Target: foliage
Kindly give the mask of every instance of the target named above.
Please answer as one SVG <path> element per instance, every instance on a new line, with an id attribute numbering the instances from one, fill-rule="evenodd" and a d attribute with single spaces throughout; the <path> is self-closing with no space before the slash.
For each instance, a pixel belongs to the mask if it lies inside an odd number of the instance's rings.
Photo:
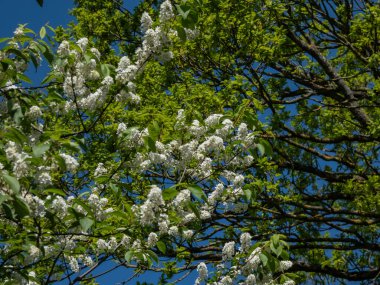
<path id="1" fill-rule="evenodd" d="M 94 270 L 109 260 L 138 274 L 149 270 L 161 272 L 161 284 L 175 283 L 194 270 L 199 271 L 195 283 L 224 284 L 292 284 L 312 281 L 316 284 L 356 281 L 366 284 L 375 284 L 379 277 L 379 165 L 378 32 L 380 12 L 377 1 L 261 0 L 236 1 L 198 0 L 176 1 L 143 1 L 133 12 L 122 9 L 122 1 L 78 1 L 73 12 L 79 23 L 67 30 L 57 29 L 55 37 L 60 43 L 56 52 L 24 26 L 18 28 L 2 50 L 0 79 L 2 106 L 0 157 L 1 169 L 1 225 L 0 280 L 47 284 L 66 279 L 71 284 L 96 280 Z M 42 55 L 53 67 L 41 86 L 29 87 L 30 80 L 24 74 L 29 63 L 38 67 Z M 40 37 L 46 37 L 46 30 L 41 30 Z"/>

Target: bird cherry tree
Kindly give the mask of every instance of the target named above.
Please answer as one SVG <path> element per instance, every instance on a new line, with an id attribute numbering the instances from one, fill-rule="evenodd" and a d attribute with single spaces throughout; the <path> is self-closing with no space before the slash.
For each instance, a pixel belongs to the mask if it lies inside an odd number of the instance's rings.
<path id="1" fill-rule="evenodd" d="M 111 274 L 113 269 L 124 268 L 129 275 L 126 282 L 138 274 L 150 271 L 161 272 L 161 284 L 183 281 L 193 271 L 198 271 L 195 278 L 188 277 L 187 283 L 204 284 L 293 284 L 297 276 L 288 272 L 292 266 L 283 234 L 269 233 L 266 239 L 253 242 L 255 234 L 250 227 L 250 219 L 260 220 L 260 216 L 253 215 L 252 208 L 256 203 L 253 188 L 259 186 L 270 191 L 276 178 L 269 172 L 265 178 L 255 174 L 271 165 L 269 144 L 258 136 L 261 132 L 256 114 L 244 108 L 194 116 L 191 109 L 174 108 L 172 119 L 162 124 L 157 121 L 136 125 L 129 114 L 138 114 L 141 99 L 137 93 L 142 76 L 151 63 L 164 65 L 173 59 L 172 45 L 178 44 L 181 30 L 173 27 L 177 15 L 169 0 L 160 5 L 157 19 L 153 20 L 147 11 L 141 17 L 141 43 L 131 56 L 114 56 L 114 64 L 106 61 L 93 42 L 86 38 L 62 40 L 55 49 L 53 40 L 46 41 L 46 27 L 42 28 L 39 35 L 22 25 L 15 30 L 13 37 L 4 39 L 0 54 L 0 238 L 0 281 L 4 284 L 53 284 L 59 282 L 70 284 L 96 284 L 97 275 Z M 50 71 L 40 85 L 31 82 L 26 73 L 33 65 L 37 70 L 42 60 L 49 63 Z M 186 34 L 196 37 L 197 30 L 186 29 Z"/>

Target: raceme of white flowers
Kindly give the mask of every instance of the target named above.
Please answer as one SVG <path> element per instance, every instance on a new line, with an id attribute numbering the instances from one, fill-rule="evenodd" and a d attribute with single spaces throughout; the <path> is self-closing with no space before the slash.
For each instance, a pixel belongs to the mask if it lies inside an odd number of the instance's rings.
<path id="1" fill-rule="evenodd" d="M 53 222 L 58 225 L 51 231 L 41 232 L 37 243 L 35 239 L 29 239 L 24 261 L 11 257 L 7 262 L 10 273 L 15 265 L 30 268 L 28 274 L 34 278 L 33 266 L 47 258 L 60 258 L 70 271 L 78 274 L 91 267 L 104 256 L 116 256 L 121 260 L 129 254 L 130 258 L 127 263 L 144 264 L 149 258 L 149 252 L 156 251 L 162 239 L 189 245 L 198 242 L 206 243 L 203 239 L 208 233 L 200 231 L 201 225 L 209 225 L 214 216 L 230 213 L 241 214 L 249 210 L 243 189 L 246 182 L 242 171 L 255 161 L 249 150 L 256 145 L 255 133 L 244 123 L 235 124 L 232 119 L 219 114 L 212 114 L 202 122 L 196 120 L 187 125 L 184 110 L 179 110 L 175 127 L 183 136 L 170 141 L 155 141 L 155 146 L 148 151 L 140 151 L 145 145 L 145 139 L 150 135 L 147 129 L 128 128 L 128 124 L 121 122 L 117 124 L 116 137 L 120 142 L 118 151 L 128 150 L 135 155 L 116 172 L 105 163 L 99 162 L 91 175 L 94 181 L 79 191 L 73 191 L 75 179 L 90 172 L 82 167 L 80 148 L 77 152 L 63 148 L 48 156 L 50 144 L 38 144 L 40 136 L 44 133 L 43 118 L 46 106 L 31 105 L 25 112 L 25 116 L 31 123 L 32 128 L 24 143 L 9 140 L 3 147 L 7 163 L 0 163 L 0 194 L 10 196 L 17 192 L 18 201 L 29 211 L 17 221 L 20 225 L 34 222 L 43 224 Z M 159 24 L 155 26 L 148 13 L 143 13 L 141 20 L 142 46 L 136 50 L 134 61 L 125 56 L 121 57 L 114 73 L 102 71 L 110 67 L 101 64 L 101 56 L 98 50 L 90 47 L 89 39 L 81 38 L 75 44 L 64 40 L 59 46 L 57 52 L 58 57 L 53 72 L 62 79 L 65 104 L 57 108 L 59 116 L 71 111 L 92 112 L 103 106 L 112 96 L 120 103 L 137 103 L 141 100 L 137 95 L 134 80 L 151 56 L 164 62 L 173 56 L 167 49 L 172 32 L 168 24 L 175 16 L 170 0 L 165 0 L 160 7 Z M 242 284 L 266 284 L 272 280 L 270 274 L 262 276 L 255 273 L 263 270 L 260 257 L 261 247 L 252 250 L 252 235 L 247 232 L 242 232 L 239 240 L 218 245 L 220 261 L 215 270 L 219 280 L 211 284 L 233 284 L 237 280 L 244 280 Z M 148 187 L 134 190 L 133 205 L 123 205 L 128 213 L 120 213 L 116 199 L 105 195 L 108 186 L 141 174 L 154 174 L 166 178 L 164 183 L 153 183 Z M 91 225 L 105 221 L 117 226 L 115 232 L 105 235 L 92 235 Z M 207 282 L 212 270 L 204 261 L 195 265 L 199 275 L 195 283 Z M 51 187 L 57 179 L 53 174 L 58 169 L 62 170 L 59 182 L 68 182 L 66 188 L 58 189 Z M 280 271 L 284 272 L 292 266 L 292 261 L 280 261 Z M 18 87 L 11 81 L 1 91 L 16 92 Z M 9 178 L 11 173 L 20 183 L 11 185 L 4 180 Z M 0 246 L 1 252 L 12 253 L 12 245 Z M 118 215 L 128 218 L 129 228 L 117 219 Z M 23 34 L 23 28 L 19 27 L 14 33 L 15 39 Z M 18 71 L 25 71 L 25 64 L 16 64 Z M 175 195 L 166 195 L 173 189 L 168 185 L 174 185 Z M 61 276 L 53 274 L 52 280 L 59 281 Z M 15 103 L 12 111 L 19 110 L 20 106 Z M 13 128 L 21 132 L 16 123 Z M 101 180 L 108 176 L 107 184 Z M 8 112 L 5 107 L 0 114 Z M 30 181 L 27 188 L 24 181 Z M 16 226 L 16 222 L 12 220 L 11 225 Z M 235 265 L 227 270 L 233 261 Z M 44 149 L 40 155 L 38 148 Z M 31 235 L 35 235 L 33 226 Z"/>

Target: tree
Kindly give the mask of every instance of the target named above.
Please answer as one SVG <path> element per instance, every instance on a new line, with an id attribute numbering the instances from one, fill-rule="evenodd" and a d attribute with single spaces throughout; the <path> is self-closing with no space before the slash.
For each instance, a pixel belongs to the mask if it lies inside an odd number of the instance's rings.
<path id="1" fill-rule="evenodd" d="M 295 282 L 312 281 L 316 284 L 356 281 L 366 284 L 375 284 L 379 277 L 379 160 L 377 34 L 380 7 L 376 1 L 297 1 L 187 1 L 178 3 L 146 1 L 132 13 L 126 12 L 118 1 L 77 1 L 73 14 L 77 16 L 79 26 L 67 31 L 56 29 L 56 38 L 60 43 L 56 55 L 45 41 L 35 39 L 31 31 L 21 25 L 2 52 L 1 95 L 3 100 L 1 134 L 1 236 L 2 242 L 0 279 L 7 282 L 25 280 L 45 284 L 67 279 L 70 284 L 92 281 L 95 268 L 110 259 L 139 273 L 149 270 L 162 272 L 161 283 L 175 282 L 179 274 L 198 269 L 197 283 L 207 281 L 212 284 L 255 283 L 291 284 Z M 28 87 L 19 83 L 29 81 L 24 74 L 28 62 L 38 65 L 41 54 L 54 66 L 41 87 Z M 116 27 L 114 32 L 106 33 L 110 26 Z M 98 21 L 94 30 L 94 16 Z"/>

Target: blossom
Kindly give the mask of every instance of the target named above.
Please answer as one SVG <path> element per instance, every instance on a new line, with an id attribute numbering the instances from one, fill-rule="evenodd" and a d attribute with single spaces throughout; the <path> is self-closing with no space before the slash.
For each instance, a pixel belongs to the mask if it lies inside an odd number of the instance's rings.
<path id="1" fill-rule="evenodd" d="M 68 206 L 66 202 L 61 196 L 57 196 L 53 201 L 51 205 L 52 210 L 56 213 L 58 214 L 58 216 L 62 218 L 62 217 L 66 216 L 67 212 Z"/>
<path id="2" fill-rule="evenodd" d="M 30 256 L 33 260 L 35 260 L 40 256 L 41 252 L 39 248 L 33 245 L 31 245 L 28 252 Z"/>
<path id="3" fill-rule="evenodd" d="M 26 112 L 26 116 L 27 116 L 32 119 L 36 119 L 42 115 L 41 109 L 37 106 L 33 106 L 29 109 L 30 110 Z"/>
<path id="4" fill-rule="evenodd" d="M 80 270 L 78 262 L 76 258 L 72 256 L 69 256 L 68 258 L 70 269 L 74 272 L 79 272 Z"/>
<path id="5" fill-rule="evenodd" d="M 97 244 L 97 248 L 100 250 L 107 250 L 109 249 L 109 245 L 108 244 L 105 240 L 101 239 L 98 239 Z"/>
<path id="6" fill-rule="evenodd" d="M 59 46 L 57 50 L 57 54 L 62 57 L 68 56 L 70 53 L 70 46 L 68 41 L 64 40 Z"/>
<path id="7" fill-rule="evenodd" d="M 117 134 L 119 136 L 124 133 L 127 129 L 127 125 L 123 123 L 120 123 L 117 127 L 116 135 Z"/>
<path id="8" fill-rule="evenodd" d="M 280 261 L 280 271 L 285 271 L 292 267 L 293 264 L 292 261 L 288 260 L 286 261 Z"/>
<path id="9" fill-rule="evenodd" d="M 152 27 L 152 24 L 153 22 L 151 18 L 147 12 L 145 12 L 142 14 L 141 21 L 141 31 L 144 32 L 145 32 Z"/>
<path id="10" fill-rule="evenodd" d="M 205 280 L 208 276 L 208 270 L 206 264 L 203 262 L 202 262 L 198 264 L 197 269 L 199 275 L 197 279 L 196 280 L 195 284 L 199 284 L 201 281 Z"/>
<path id="11" fill-rule="evenodd" d="M 253 274 L 249 274 L 251 275 L 248 275 L 246 279 L 244 284 L 247 285 L 255 285 L 256 283 L 256 276 Z"/>
<path id="12" fill-rule="evenodd" d="M 152 247 L 155 246 L 158 240 L 158 237 L 156 233 L 152 232 L 151 232 L 148 237 L 147 245 L 148 247 Z"/>
<path id="13" fill-rule="evenodd" d="M 94 177 L 98 177 L 107 173 L 107 169 L 105 168 L 103 163 L 98 163 L 97 167 L 94 172 Z"/>
<path id="14" fill-rule="evenodd" d="M 232 285 L 233 283 L 233 279 L 232 281 L 231 277 L 227 276 L 224 276 L 220 281 L 220 285 Z"/>
<path id="15" fill-rule="evenodd" d="M 24 34 L 24 28 L 21 26 L 19 26 L 19 28 L 18 26 L 14 32 L 14 36 L 20 36 Z"/>
<path id="16" fill-rule="evenodd" d="M 86 256 L 83 258 L 83 262 L 86 266 L 91 267 L 94 263 L 91 257 L 92 256 Z"/>
<path id="17" fill-rule="evenodd" d="M 209 116 L 205 121 L 205 125 L 209 128 L 211 128 L 218 124 L 220 119 L 223 115 L 219 114 L 213 114 Z"/>
<path id="18" fill-rule="evenodd" d="M 79 165 L 75 158 L 69 155 L 63 153 L 59 155 L 64 159 L 66 166 L 67 170 L 72 172 L 76 170 Z"/>
<path id="19" fill-rule="evenodd" d="M 192 238 L 193 234 L 194 236 L 194 231 L 192 230 L 187 230 L 183 231 L 183 236 L 185 239 L 189 239 Z"/>
<path id="20" fill-rule="evenodd" d="M 76 43 L 77 43 L 77 44 L 81 49 L 82 51 L 86 51 L 85 50 L 88 44 L 88 39 L 84 37 L 84 38 L 79 39 Z"/>
<path id="21" fill-rule="evenodd" d="M 223 260 L 227 260 L 232 258 L 234 256 L 235 252 L 235 243 L 236 242 L 232 241 L 225 244 L 222 250 Z"/>
<path id="22" fill-rule="evenodd" d="M 169 235 L 174 237 L 177 236 L 178 236 L 179 231 L 177 226 L 171 226 L 169 229 L 168 233 Z"/>
<path id="23" fill-rule="evenodd" d="M 292 280 L 288 280 L 284 282 L 283 285 L 295 285 L 296 283 Z"/>
<path id="24" fill-rule="evenodd" d="M 243 252 L 245 252 L 250 248 L 251 244 L 251 238 L 252 238 L 250 234 L 246 232 L 241 234 L 240 239 L 241 249 L 239 249 Z"/>
<path id="25" fill-rule="evenodd" d="M 165 23 L 172 19 L 175 16 L 173 12 L 173 8 L 169 0 L 167 0 L 163 2 L 160 7 L 160 15 L 159 13 L 160 21 L 161 23 Z"/>

